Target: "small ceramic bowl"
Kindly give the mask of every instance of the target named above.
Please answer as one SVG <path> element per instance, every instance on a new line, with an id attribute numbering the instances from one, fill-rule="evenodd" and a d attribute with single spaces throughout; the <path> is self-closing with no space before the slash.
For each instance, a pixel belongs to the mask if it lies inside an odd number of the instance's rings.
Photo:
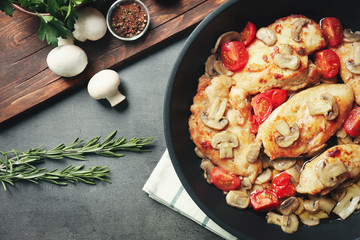
<path id="1" fill-rule="evenodd" d="M 149 27 L 150 23 L 150 15 L 148 9 L 145 5 L 145 4 L 138 0 L 117 0 L 112 4 L 107 13 L 106 20 L 107 26 L 112 35 L 117 38 L 124 41 L 132 41 L 138 39 L 145 34 L 145 33 Z M 131 37 L 123 37 L 116 33 L 116 32 L 112 26 L 112 20 L 114 11 L 118 8 L 119 8 L 120 5 L 128 4 L 131 3 L 135 3 L 139 5 L 141 9 L 142 10 L 146 12 L 147 21 L 145 26 L 143 30 L 139 33 Z"/>

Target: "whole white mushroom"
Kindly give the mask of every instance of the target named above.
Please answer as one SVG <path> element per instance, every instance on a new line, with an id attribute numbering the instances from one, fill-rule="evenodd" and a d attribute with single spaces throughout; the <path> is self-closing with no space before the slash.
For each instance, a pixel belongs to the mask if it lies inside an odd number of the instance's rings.
<path id="1" fill-rule="evenodd" d="M 89 93 L 92 98 L 97 99 L 107 99 L 110 103 L 112 107 L 116 106 L 118 104 L 123 101 L 126 97 L 119 92 L 118 88 L 120 84 L 120 76 L 116 71 L 108 69 L 104 69 L 95 74 L 90 80 L 87 88 Z"/>
<path id="2" fill-rule="evenodd" d="M 88 63 L 88 59 L 86 53 L 79 47 L 75 45 L 61 45 L 51 50 L 48 55 L 46 60 L 49 68 L 55 73 L 61 76 L 68 77 L 76 76 L 77 75 L 84 71 Z"/>
<path id="3" fill-rule="evenodd" d="M 73 34 L 74 38 L 82 42 L 89 40 L 95 41 L 101 38 L 105 35 L 107 31 L 107 27 L 105 18 L 103 14 L 98 10 L 94 8 L 90 7 L 85 7 L 78 10 L 78 19 L 74 25 L 74 29 Z"/>

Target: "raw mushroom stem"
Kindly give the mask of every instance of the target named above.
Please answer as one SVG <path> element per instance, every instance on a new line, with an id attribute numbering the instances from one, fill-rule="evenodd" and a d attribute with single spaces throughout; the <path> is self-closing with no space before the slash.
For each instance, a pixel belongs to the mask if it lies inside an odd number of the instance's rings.
<path id="1" fill-rule="evenodd" d="M 113 92 L 115 93 L 105 98 L 110 102 L 110 103 L 112 107 L 113 107 L 123 101 L 126 97 L 118 91 L 115 91 L 117 92 Z"/>

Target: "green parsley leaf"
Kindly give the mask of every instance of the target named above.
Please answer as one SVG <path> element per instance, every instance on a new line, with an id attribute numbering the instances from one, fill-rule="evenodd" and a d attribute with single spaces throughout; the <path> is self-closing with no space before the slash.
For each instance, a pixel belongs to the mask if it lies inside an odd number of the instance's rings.
<path id="1" fill-rule="evenodd" d="M 39 18 L 40 16 L 41 23 L 40 27 L 37 33 L 37 34 L 41 41 L 44 41 L 46 37 L 46 39 L 48 44 L 52 44 L 55 48 L 57 45 L 57 38 L 60 37 L 65 38 L 68 36 L 72 37 L 72 34 L 70 30 L 65 27 L 63 22 L 52 16 L 43 16 L 38 14 Z"/>
<path id="2" fill-rule="evenodd" d="M 45 10 L 51 14 L 49 15 L 56 16 L 58 11 L 58 10 L 60 6 L 59 6 L 57 1 L 55 0 L 47 0 L 47 10 Z"/>
<path id="3" fill-rule="evenodd" d="M 1 0 L 0 3 L 0 11 L 2 11 L 7 15 L 12 17 L 13 13 L 13 9 L 10 3 L 10 1 L 6 0 Z"/>
<path id="4" fill-rule="evenodd" d="M 71 29 L 73 28 L 75 23 L 78 18 L 78 16 L 76 10 L 75 10 L 73 2 L 70 0 L 69 3 L 69 4 L 66 16 L 65 18 L 66 22 L 68 28 Z"/>

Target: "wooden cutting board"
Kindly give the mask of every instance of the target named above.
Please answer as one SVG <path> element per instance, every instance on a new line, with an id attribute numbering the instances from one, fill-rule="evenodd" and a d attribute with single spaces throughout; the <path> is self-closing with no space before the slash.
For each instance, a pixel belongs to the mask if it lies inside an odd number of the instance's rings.
<path id="1" fill-rule="evenodd" d="M 55 74 L 47 67 L 46 60 L 47 55 L 53 47 L 39 40 L 36 34 L 40 24 L 39 18 L 27 15 L 15 10 L 12 18 L 0 12 L 0 119 L 0 124 L 51 98 L 71 89 L 84 85 L 97 72 L 106 68 L 114 69 L 124 62 L 142 53 L 146 50 L 193 26 L 198 23 L 212 11 L 227 0 L 143 0 L 144 4 L 149 8 L 151 23 L 149 30 L 141 39 L 133 42 L 123 42 L 112 36 L 109 31 L 102 39 L 94 42 L 88 41 L 84 43 L 76 42 L 87 54 L 89 63 L 85 71 L 80 75 L 70 78 L 63 78 Z"/>

